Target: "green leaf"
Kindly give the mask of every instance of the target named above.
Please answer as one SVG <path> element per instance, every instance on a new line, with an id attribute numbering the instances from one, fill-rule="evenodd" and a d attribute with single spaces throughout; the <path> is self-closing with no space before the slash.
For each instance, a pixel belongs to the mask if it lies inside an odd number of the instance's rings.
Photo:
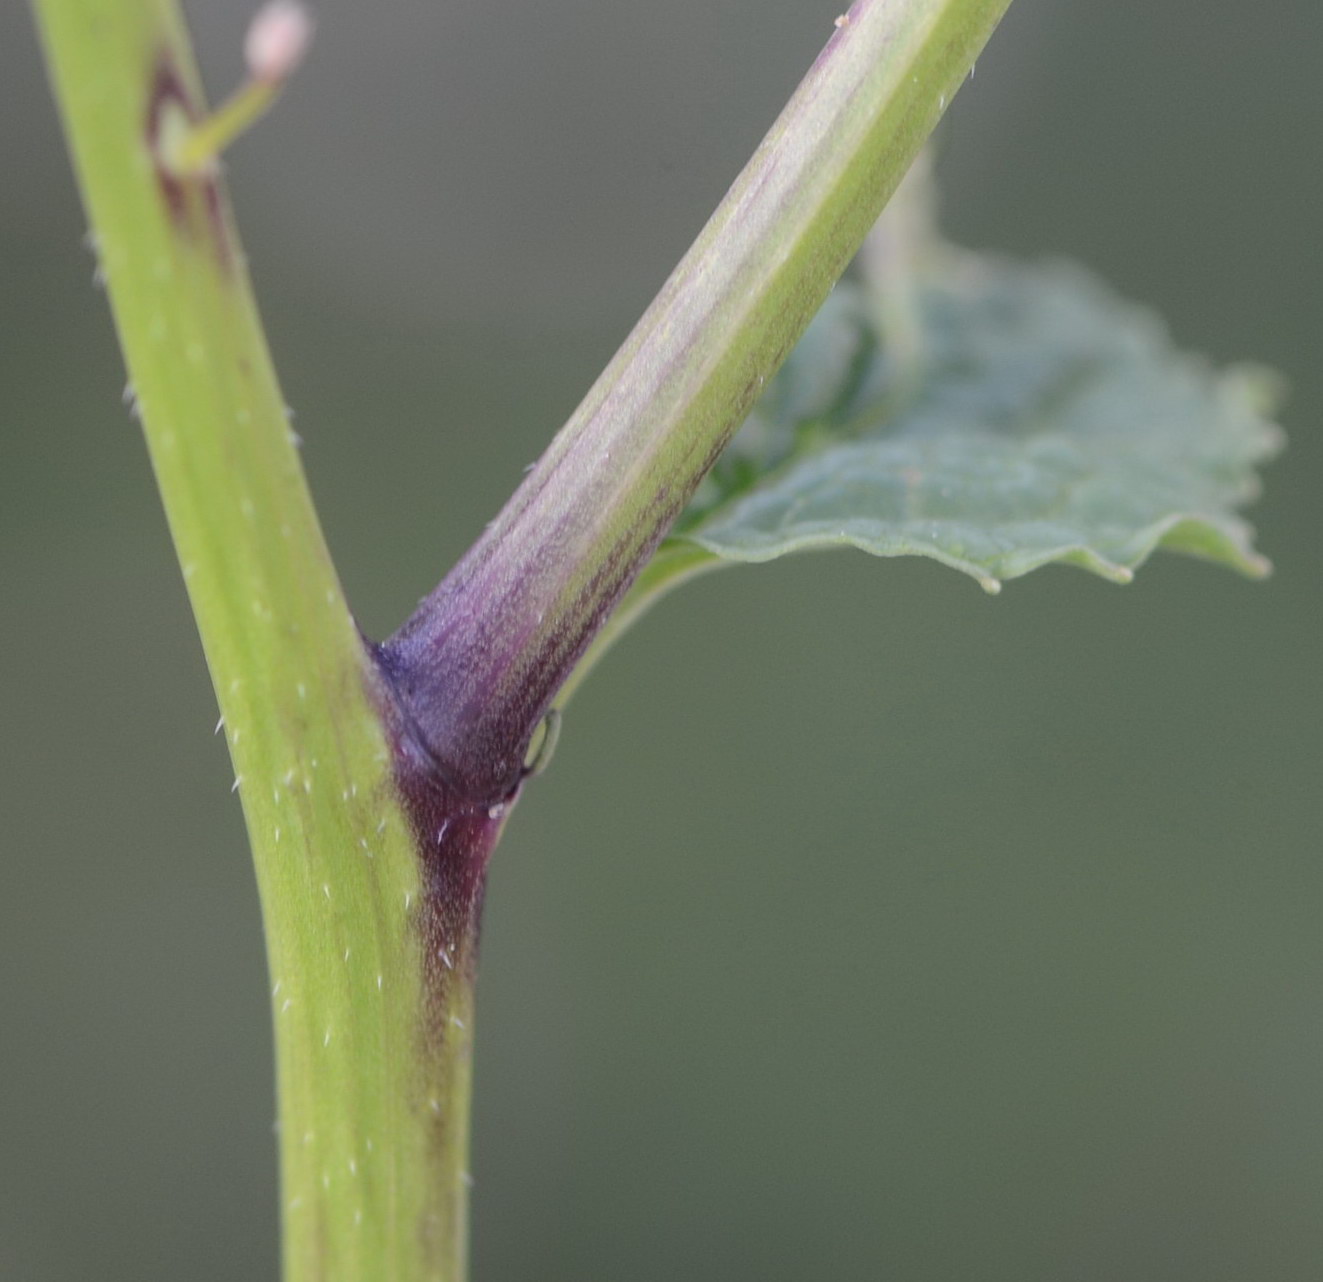
<path id="1" fill-rule="evenodd" d="M 727 561 L 764 561 L 795 551 L 849 544 L 880 556 L 926 555 L 971 575 L 988 590 L 1051 561 L 1075 564 L 1122 583 L 1160 545 L 1220 562 L 1254 576 L 1270 567 L 1251 547 L 1251 529 L 1234 511 L 1258 493 L 1254 467 L 1281 447 L 1281 433 L 1264 417 L 1275 398 L 1275 381 L 1263 371 L 1242 367 L 1220 371 L 1173 348 L 1161 323 L 1149 312 L 1120 300 L 1087 272 L 1064 263 L 1022 264 L 942 247 L 926 252 L 908 290 L 914 310 L 891 354 L 878 335 L 896 333 L 894 298 L 883 299 L 858 280 L 839 284 L 681 520 L 670 540 Z"/>

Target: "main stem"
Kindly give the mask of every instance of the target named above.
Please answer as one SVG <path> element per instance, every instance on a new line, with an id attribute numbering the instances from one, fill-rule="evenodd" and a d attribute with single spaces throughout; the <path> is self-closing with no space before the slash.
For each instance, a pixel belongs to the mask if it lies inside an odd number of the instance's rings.
<path id="1" fill-rule="evenodd" d="M 482 871 L 500 824 L 484 811 L 451 825 L 445 849 L 426 847 L 417 812 L 398 785 L 408 746 L 348 610 L 318 526 L 258 317 L 223 184 L 212 171 L 181 178 L 162 162 L 166 131 L 207 112 L 181 16 L 172 0 L 37 0 L 36 12 L 88 214 L 99 274 L 106 283 L 138 413 L 220 704 L 260 889 L 270 974 L 278 1101 L 284 1272 L 287 1282 L 453 1282 L 465 1275 L 471 982 Z M 106 415 L 123 416 L 117 393 L 107 389 Z"/>

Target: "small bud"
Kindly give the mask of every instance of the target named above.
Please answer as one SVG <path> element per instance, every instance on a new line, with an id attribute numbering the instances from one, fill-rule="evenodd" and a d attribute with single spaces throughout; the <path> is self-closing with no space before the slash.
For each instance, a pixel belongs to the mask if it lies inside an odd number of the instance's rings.
<path id="1" fill-rule="evenodd" d="M 280 84 L 296 70 L 306 53 L 314 28 L 312 17 L 304 5 L 297 0 L 270 0 L 251 21 L 245 40 L 244 50 L 247 67 L 254 80 L 270 85 Z"/>
<path id="2" fill-rule="evenodd" d="M 220 153 L 267 111 L 302 60 L 310 42 L 314 24 L 308 10 L 297 0 L 272 0 L 255 15 L 246 34 L 244 51 L 250 77 L 218 109 L 199 120 L 189 120 L 174 103 L 163 113 L 153 144 L 161 166 L 175 177 L 214 175 Z"/>

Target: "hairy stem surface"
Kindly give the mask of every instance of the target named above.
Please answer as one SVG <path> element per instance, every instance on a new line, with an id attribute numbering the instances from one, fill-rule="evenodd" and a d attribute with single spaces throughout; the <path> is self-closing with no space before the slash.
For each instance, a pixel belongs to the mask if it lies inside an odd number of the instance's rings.
<path id="1" fill-rule="evenodd" d="M 205 108 L 178 8 L 165 0 L 39 0 L 37 15 L 128 370 L 129 393 L 143 428 L 223 717 L 259 882 L 270 970 L 277 1062 L 284 1268 L 287 1281 L 458 1279 L 464 1275 L 473 943 L 482 862 L 499 829 L 483 812 L 421 858 L 420 812 L 396 786 L 404 743 L 346 606 L 317 523 L 257 315 L 225 192 L 214 173 L 174 177 L 161 162 L 162 138 Z M 428 894 L 443 858 L 471 874 L 440 915 Z"/>

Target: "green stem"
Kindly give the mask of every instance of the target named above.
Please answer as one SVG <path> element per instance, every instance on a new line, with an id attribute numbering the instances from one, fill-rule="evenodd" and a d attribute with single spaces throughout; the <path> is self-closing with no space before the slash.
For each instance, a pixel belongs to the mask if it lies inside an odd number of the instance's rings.
<path id="1" fill-rule="evenodd" d="M 896 392 L 888 399 L 883 414 L 908 397 L 923 377 L 925 360 L 917 302 L 916 270 L 930 250 L 934 224 L 931 158 L 921 152 L 867 237 L 860 251 L 860 264 L 873 294 L 880 302 L 875 323 L 881 341 L 896 369 Z M 684 583 L 734 562 L 717 557 L 684 537 L 664 540 L 610 615 L 556 695 L 552 707 L 563 710 L 591 670 L 639 619 L 665 596 Z"/>
<path id="2" fill-rule="evenodd" d="M 421 875 L 410 824 L 398 796 L 368 663 L 322 539 L 256 311 L 225 194 L 212 175 L 173 180 L 159 170 L 154 153 L 173 112 L 199 118 L 203 100 L 179 12 L 168 0 L 38 0 L 36 11 L 143 427 L 226 727 L 259 882 L 271 976 L 278 1084 L 286 1282 L 464 1277 L 471 970 L 462 960 L 440 1016 L 458 1018 L 439 1055 L 423 1060 L 424 1030 L 438 1022 L 424 989 L 419 913 Z"/>

